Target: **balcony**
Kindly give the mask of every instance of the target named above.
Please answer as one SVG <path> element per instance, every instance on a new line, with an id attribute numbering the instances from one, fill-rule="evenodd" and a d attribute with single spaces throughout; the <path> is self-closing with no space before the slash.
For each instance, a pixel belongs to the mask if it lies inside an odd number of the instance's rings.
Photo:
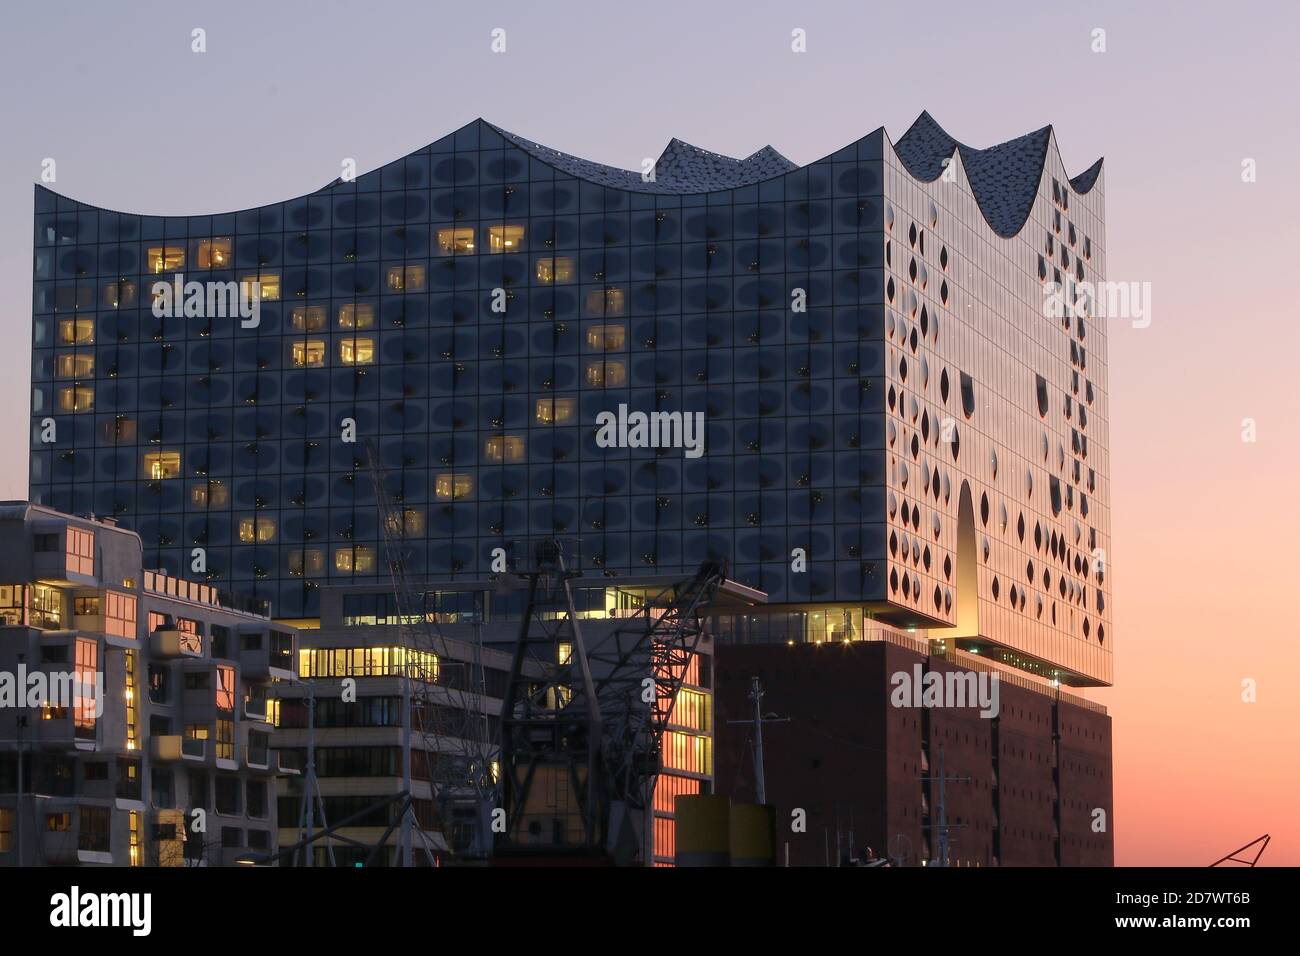
<path id="1" fill-rule="evenodd" d="M 151 737 L 153 759 L 163 762 L 190 761 L 203 762 L 207 757 L 207 740 L 173 735 L 164 735 Z"/>
<path id="2" fill-rule="evenodd" d="M 150 636 L 152 654 L 156 657 L 169 658 L 179 658 L 183 657 L 202 658 L 202 638 L 183 631 L 159 629 Z"/>

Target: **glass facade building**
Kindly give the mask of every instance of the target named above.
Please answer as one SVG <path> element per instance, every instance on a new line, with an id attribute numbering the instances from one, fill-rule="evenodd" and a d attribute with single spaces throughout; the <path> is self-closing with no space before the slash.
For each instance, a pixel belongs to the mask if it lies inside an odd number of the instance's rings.
<path id="1" fill-rule="evenodd" d="M 872 620 L 955 638 L 959 647 L 1077 685 L 1110 682 L 1105 330 L 1073 296 L 1061 316 L 1046 315 L 1044 288 L 1101 281 L 1105 269 L 1100 164 L 1069 180 L 1049 128 L 984 151 L 957 144 L 924 114 L 895 146 L 882 129 L 802 168 L 769 148 L 737 161 L 674 140 L 647 174 L 612 169 L 539 146 L 480 120 L 387 166 L 296 199 L 221 216 L 161 217 L 105 211 L 36 187 L 31 499 L 62 511 L 109 516 L 140 532 L 151 565 L 270 600 L 277 618 L 316 617 L 322 584 L 381 584 L 387 576 L 367 449 L 377 450 L 387 495 L 399 504 L 409 572 L 432 580 L 485 579 L 505 542 L 555 535 L 572 541 L 589 577 L 686 576 L 706 559 L 728 561 L 731 579 L 764 592 L 778 614 L 844 616 L 814 640 L 862 637 Z M 211 282 L 257 297 L 257 322 L 212 314 Z M 206 299 L 157 318 L 155 283 L 203 283 Z M 702 455 L 685 440 L 702 415 Z M 666 415 L 638 434 L 635 413 Z M 603 412 L 621 425 L 601 433 Z"/>

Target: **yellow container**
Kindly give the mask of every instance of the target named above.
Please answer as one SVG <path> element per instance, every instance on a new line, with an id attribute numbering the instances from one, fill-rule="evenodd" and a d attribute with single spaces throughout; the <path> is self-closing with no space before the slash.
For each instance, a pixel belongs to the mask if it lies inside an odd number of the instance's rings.
<path id="1" fill-rule="evenodd" d="M 733 804 L 730 809 L 729 828 L 731 865 L 738 867 L 766 867 L 775 865 L 775 808 L 771 806 L 747 804 Z"/>
<path id="2" fill-rule="evenodd" d="M 679 795 L 675 801 L 676 841 L 676 865 L 687 867 L 725 867 L 730 865 L 730 799 L 722 795 Z"/>

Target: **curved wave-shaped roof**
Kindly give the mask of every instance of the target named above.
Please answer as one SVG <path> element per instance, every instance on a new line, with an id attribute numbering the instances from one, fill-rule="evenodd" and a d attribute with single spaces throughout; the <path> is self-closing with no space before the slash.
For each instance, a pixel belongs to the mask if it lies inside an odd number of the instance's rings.
<path id="1" fill-rule="evenodd" d="M 986 220 L 995 233 L 1004 238 L 1017 235 L 1031 213 L 1052 141 L 1052 127 L 1048 126 L 1007 142 L 983 149 L 970 147 L 954 139 L 927 112 L 923 112 L 893 147 L 909 173 L 919 181 L 930 182 L 942 175 L 945 160 L 958 153 L 976 200 Z M 1099 159 L 1087 170 L 1069 181 L 1075 192 L 1082 195 L 1091 190 L 1100 174 L 1103 160 Z"/>

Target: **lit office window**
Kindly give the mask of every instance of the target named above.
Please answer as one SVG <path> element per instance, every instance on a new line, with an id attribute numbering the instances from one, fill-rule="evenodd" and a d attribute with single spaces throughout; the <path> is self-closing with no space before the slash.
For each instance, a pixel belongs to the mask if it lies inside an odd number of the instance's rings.
<path id="1" fill-rule="evenodd" d="M 569 398 L 554 398 L 552 399 L 537 399 L 535 409 L 535 418 L 537 423 L 547 425 L 564 423 L 573 419 L 576 408 L 576 400 Z"/>
<path id="2" fill-rule="evenodd" d="M 626 367 L 622 362 L 612 361 L 598 361 L 590 363 L 586 366 L 586 381 L 588 385 L 595 387 L 613 387 L 618 386 L 626 382 Z"/>
<path id="3" fill-rule="evenodd" d="M 522 247 L 525 228 L 521 225 L 501 225 L 499 226 L 490 226 L 488 230 L 489 236 L 489 248 L 491 253 L 499 253 L 518 252 Z"/>
<path id="4" fill-rule="evenodd" d="M 247 275 L 240 278 L 241 288 L 241 295 L 248 300 L 275 301 L 281 299 L 281 285 L 280 274 L 257 274 Z"/>
<path id="5" fill-rule="evenodd" d="M 257 516 L 255 517 L 242 517 L 239 522 L 239 538 L 242 543 L 264 543 L 274 541 L 276 532 L 275 520 L 267 516 Z"/>
<path id="6" fill-rule="evenodd" d="M 340 340 L 339 344 L 340 352 L 340 361 L 346 365 L 368 365 L 374 363 L 374 339 L 367 337 L 352 337 Z"/>
<path id="7" fill-rule="evenodd" d="M 338 314 L 338 327 L 344 329 L 365 329 L 372 328 L 374 324 L 374 305 L 367 303 L 349 303 L 340 306 Z"/>
<path id="8" fill-rule="evenodd" d="M 63 319 L 58 322 L 59 338 L 60 344 L 70 345 L 93 344 L 95 340 L 94 323 L 92 319 Z"/>
<path id="9" fill-rule="evenodd" d="M 324 340 L 309 339 L 304 341 L 293 343 L 291 360 L 294 367 L 319 367 L 325 365 L 326 345 Z"/>
<path id="10" fill-rule="evenodd" d="M 180 474 L 180 456 L 179 452 L 165 451 L 164 452 L 148 453 L 144 455 L 144 472 L 146 477 L 152 480 L 159 480 L 175 478 Z"/>
<path id="11" fill-rule="evenodd" d="M 387 288 L 392 291 L 419 291 L 424 289 L 426 276 L 425 266 L 420 265 L 407 265 L 387 268 Z"/>
<path id="12" fill-rule="evenodd" d="M 401 512 L 388 515 L 385 520 L 386 527 L 390 533 L 402 535 L 417 535 L 423 532 L 425 524 L 423 511 L 413 508 L 404 508 Z"/>
<path id="13" fill-rule="evenodd" d="M 92 410 L 94 405 L 94 387 L 82 386 L 71 386 L 62 388 L 58 391 L 58 404 L 61 411 L 69 413 L 77 413 Z"/>
<path id="14" fill-rule="evenodd" d="M 94 377 L 94 355 L 83 353 L 68 353 L 57 356 L 55 373 L 57 378 L 69 378 L 76 379 Z"/>
<path id="15" fill-rule="evenodd" d="M 472 477 L 468 474 L 443 473 L 436 476 L 435 483 L 435 493 L 437 498 L 445 500 L 462 498 L 468 496 L 472 490 Z"/>
<path id="16" fill-rule="evenodd" d="M 444 228 L 438 230 L 437 236 L 439 252 L 443 255 L 472 255 L 475 251 L 475 241 L 474 228 Z"/>
<path id="17" fill-rule="evenodd" d="M 621 350 L 625 343 L 625 327 L 619 323 L 614 325 L 597 325 L 588 329 L 586 339 L 589 348 L 601 351 L 614 351 Z"/>
<path id="18" fill-rule="evenodd" d="M 191 489 L 191 500 L 194 505 L 201 508 L 217 508 L 225 506 L 228 502 L 229 491 L 223 480 L 210 479 L 196 483 Z"/>
<path id="19" fill-rule="evenodd" d="M 503 462 L 510 462 L 519 461 L 524 458 L 525 446 L 523 437 L 512 435 L 498 435 L 488 437 L 485 444 L 485 458 L 490 461 Z"/>
<path id="20" fill-rule="evenodd" d="M 362 574 L 372 573 L 374 569 L 374 553 L 372 548 L 362 545 L 352 547 L 343 547 L 335 550 L 335 569 L 340 572 Z"/>
<path id="21" fill-rule="evenodd" d="M 624 314 L 625 298 L 623 288 L 616 286 L 607 286 L 602 289 L 594 289 L 588 292 L 585 299 L 586 314 L 593 316 L 614 316 Z"/>
<path id="22" fill-rule="evenodd" d="M 183 268 L 185 260 L 185 252 L 183 248 L 178 246 L 158 246 L 148 248 L 146 259 L 148 271 L 156 274 L 166 272 L 175 271 Z"/>
<path id="23" fill-rule="evenodd" d="M 326 310 L 324 306 L 316 306 L 299 306 L 292 309 L 291 314 L 291 326 L 296 331 L 321 331 L 326 325 Z"/>
<path id="24" fill-rule="evenodd" d="M 232 242 L 230 238 L 215 238 L 199 240 L 197 254 L 197 267 L 201 269 L 228 268 L 232 262 Z"/>
<path id="25" fill-rule="evenodd" d="M 536 261 L 536 278 L 538 282 L 543 284 L 566 283 L 572 282 L 574 277 L 574 259 L 567 257 L 539 257 Z"/>

